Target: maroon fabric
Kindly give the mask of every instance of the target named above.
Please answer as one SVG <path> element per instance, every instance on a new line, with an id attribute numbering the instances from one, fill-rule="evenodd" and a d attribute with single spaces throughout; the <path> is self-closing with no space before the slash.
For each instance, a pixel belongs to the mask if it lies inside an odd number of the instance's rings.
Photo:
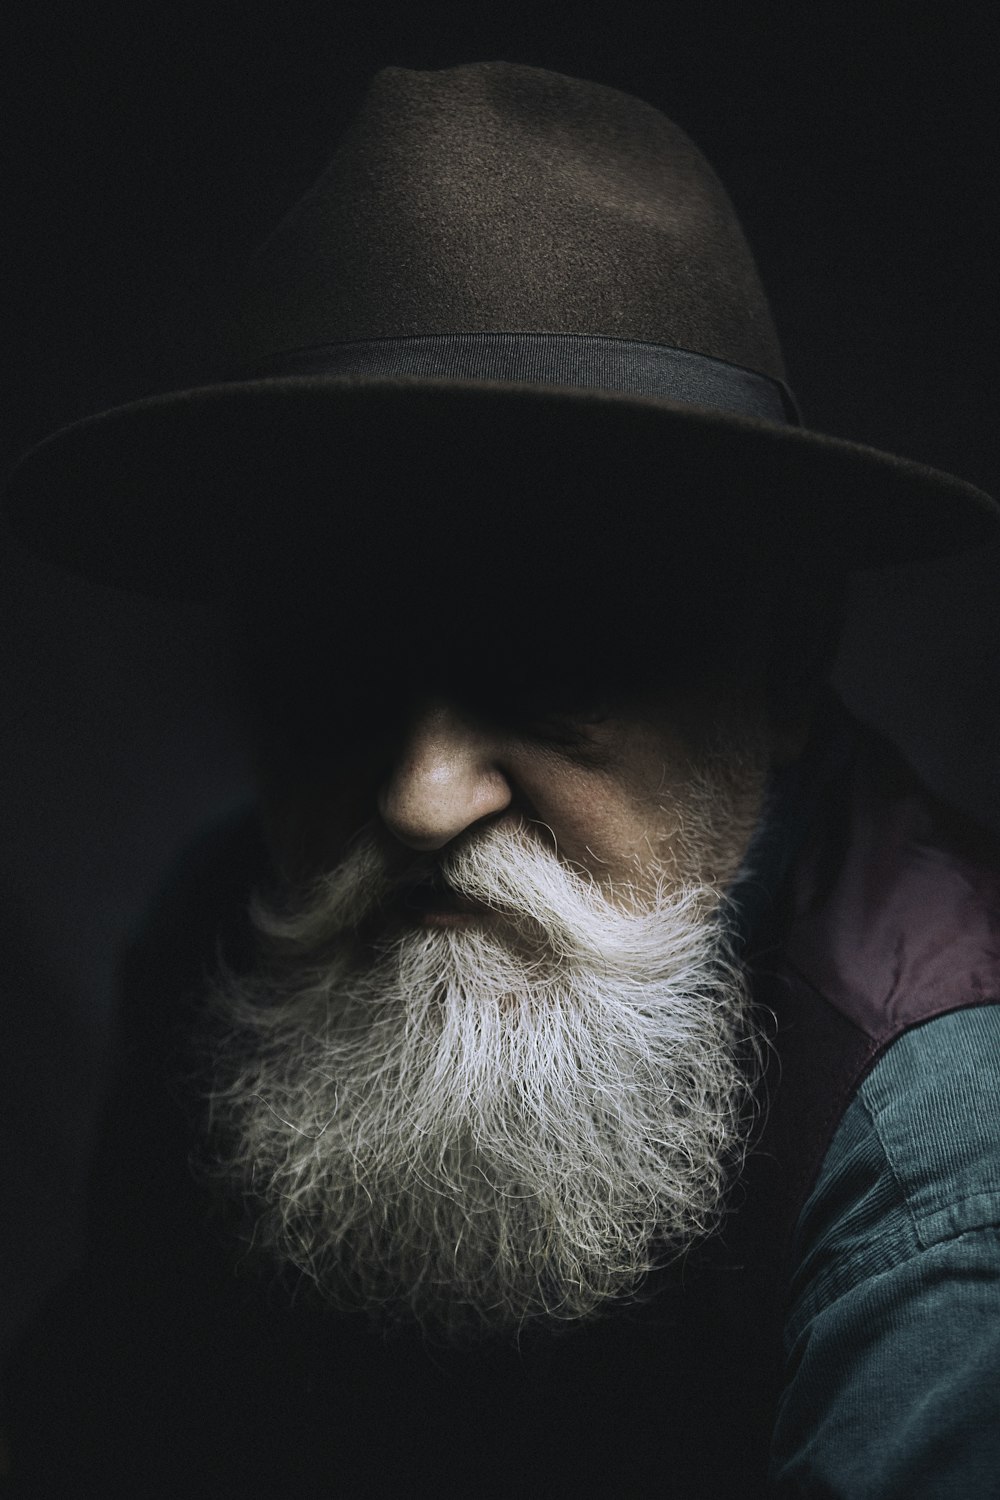
<path id="1" fill-rule="evenodd" d="M 774 1051 L 768 1068 L 766 1121 L 755 1153 L 760 1194 L 786 1247 L 798 1214 L 816 1178 L 826 1150 L 854 1092 L 880 1055 L 905 1031 L 950 1011 L 1000 1000 L 1000 840 L 933 795 L 890 742 L 857 725 L 854 753 L 819 776 L 819 813 L 786 882 L 771 949 L 765 943 L 753 957 L 757 1000 L 774 1014 Z"/>

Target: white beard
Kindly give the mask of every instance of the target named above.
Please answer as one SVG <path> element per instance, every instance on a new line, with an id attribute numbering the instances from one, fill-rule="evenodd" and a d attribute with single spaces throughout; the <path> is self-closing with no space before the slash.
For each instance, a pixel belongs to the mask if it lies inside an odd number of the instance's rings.
<path id="1" fill-rule="evenodd" d="M 368 947 L 357 939 L 358 924 L 377 916 L 390 886 L 372 833 L 363 834 L 344 863 L 284 912 L 255 900 L 252 911 L 261 940 L 261 963 L 249 976 L 222 969 L 207 1000 L 215 1026 L 210 1132 L 216 1171 L 256 1204 L 255 1242 L 280 1263 L 300 1268 L 337 1306 L 362 1306 L 387 1319 L 413 1320 L 445 1339 L 586 1318 L 638 1292 L 648 1271 L 716 1228 L 747 1132 L 758 1045 L 748 1033 L 748 982 L 727 946 L 719 890 L 689 880 L 623 907 L 541 845 L 533 830 L 499 824 L 435 862 L 449 886 L 499 913 L 485 922 L 450 928 L 388 928 Z"/>

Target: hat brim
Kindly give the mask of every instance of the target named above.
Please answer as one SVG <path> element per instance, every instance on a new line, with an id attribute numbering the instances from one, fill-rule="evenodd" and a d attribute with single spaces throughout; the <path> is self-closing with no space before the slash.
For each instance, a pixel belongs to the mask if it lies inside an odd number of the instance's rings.
<path id="1" fill-rule="evenodd" d="M 281 588 L 390 589 L 429 566 L 437 577 L 491 577 L 528 559 L 552 579 L 599 578 L 641 588 L 653 576 L 661 586 L 716 564 L 729 570 L 857 569 L 933 557 L 996 543 L 1000 537 L 1000 507 L 980 490 L 956 477 L 869 447 L 796 427 L 656 399 L 551 385 L 420 377 L 296 376 L 224 383 L 153 396 L 81 420 L 56 432 L 25 455 L 7 479 L 6 511 L 17 536 L 57 563 L 107 585 L 156 596 L 238 602 Z"/>

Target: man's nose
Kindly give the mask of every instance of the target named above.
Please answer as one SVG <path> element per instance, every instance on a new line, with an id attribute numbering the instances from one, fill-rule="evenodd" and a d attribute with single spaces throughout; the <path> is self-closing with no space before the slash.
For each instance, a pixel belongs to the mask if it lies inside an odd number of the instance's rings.
<path id="1" fill-rule="evenodd" d="M 465 719 L 455 707 L 441 700 L 422 705 L 409 724 L 403 743 L 377 799 L 382 821 L 395 838 L 415 850 L 429 851 L 442 848 L 478 821 L 507 809 L 513 797 L 510 783 L 495 762 L 495 745 L 488 732 Z"/>

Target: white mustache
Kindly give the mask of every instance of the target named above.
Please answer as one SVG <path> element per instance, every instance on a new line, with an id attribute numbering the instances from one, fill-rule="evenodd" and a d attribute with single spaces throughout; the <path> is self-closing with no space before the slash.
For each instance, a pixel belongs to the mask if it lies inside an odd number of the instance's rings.
<path id="1" fill-rule="evenodd" d="M 621 972 L 647 973 L 651 952 L 663 957 L 664 918 L 699 916 L 705 921 L 720 901 L 717 889 L 694 880 L 668 886 L 662 874 L 652 871 L 651 888 L 641 898 L 636 888 L 622 883 L 615 892 L 605 892 L 590 873 L 568 865 L 525 825 L 498 823 L 434 860 L 424 859 L 395 874 L 371 824 L 361 831 L 342 862 L 297 895 L 294 909 L 276 909 L 255 897 L 251 908 L 256 926 L 277 952 L 321 948 L 389 920 L 394 906 L 405 908 L 408 894 L 435 884 L 510 921 L 522 935 L 546 945 L 555 958 L 602 968 L 609 963 Z"/>

